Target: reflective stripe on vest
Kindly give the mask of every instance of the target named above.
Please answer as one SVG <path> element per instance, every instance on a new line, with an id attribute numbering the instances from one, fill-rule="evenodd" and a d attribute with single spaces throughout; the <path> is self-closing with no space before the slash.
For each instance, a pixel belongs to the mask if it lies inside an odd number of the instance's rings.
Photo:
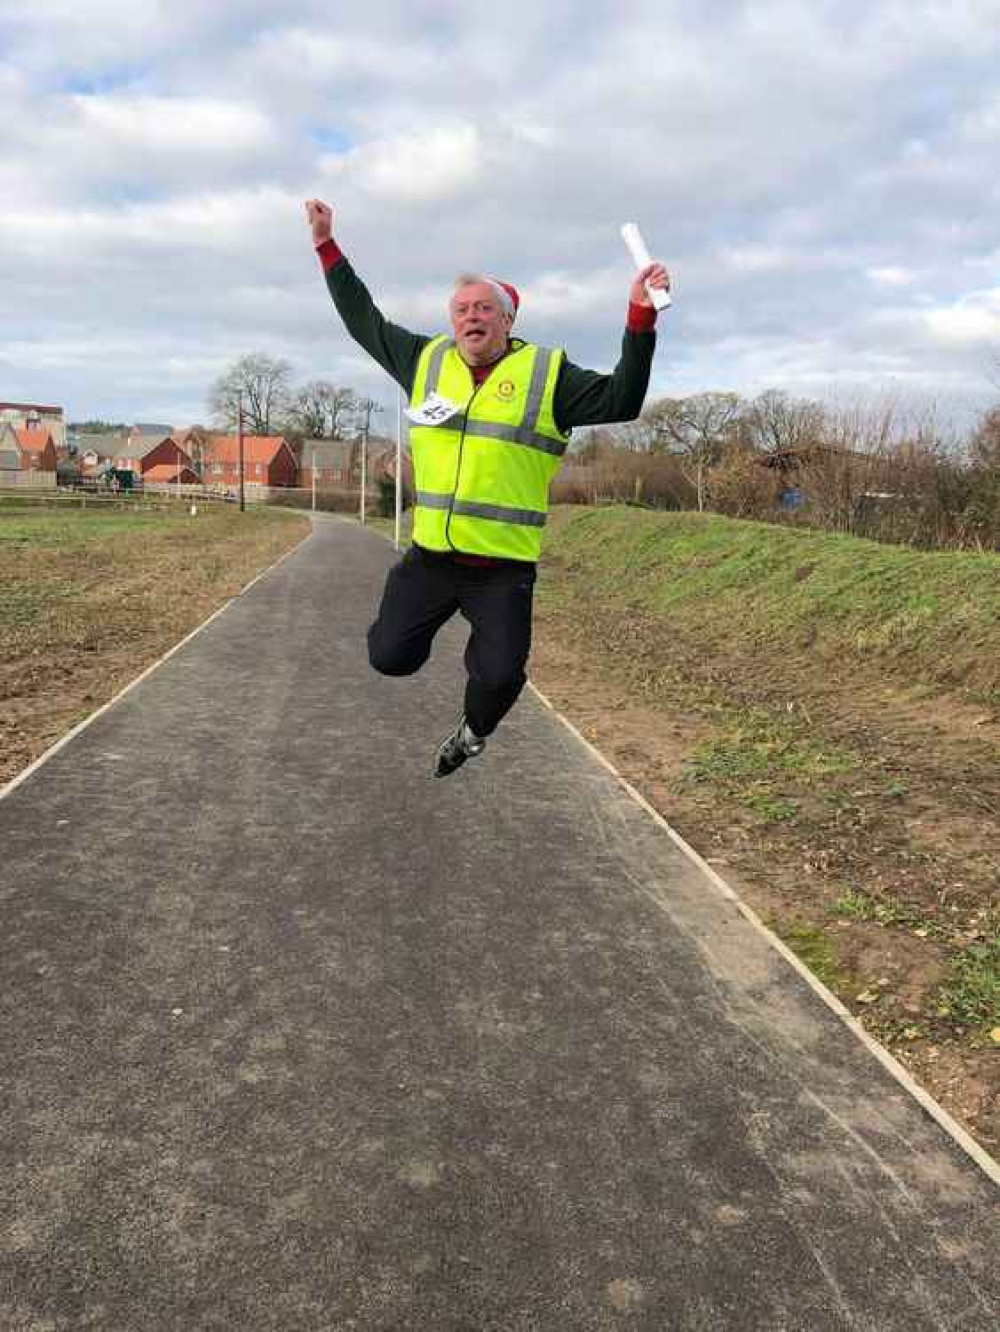
<path id="1" fill-rule="evenodd" d="M 429 508 L 441 510 L 449 510 L 459 515 L 484 518 L 529 527 L 545 527 L 547 520 L 547 513 L 498 505 L 491 505 L 468 500 L 454 499 L 452 495 L 421 491 L 416 491 L 416 504 Z"/>

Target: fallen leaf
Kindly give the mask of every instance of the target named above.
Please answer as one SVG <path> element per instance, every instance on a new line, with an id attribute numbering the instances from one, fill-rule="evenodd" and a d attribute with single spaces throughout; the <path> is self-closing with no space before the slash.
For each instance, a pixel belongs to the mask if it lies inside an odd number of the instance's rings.
<path id="1" fill-rule="evenodd" d="M 864 1004 L 871 1004 L 877 1002 L 881 996 L 876 989 L 867 989 L 856 995 L 856 1002 Z"/>

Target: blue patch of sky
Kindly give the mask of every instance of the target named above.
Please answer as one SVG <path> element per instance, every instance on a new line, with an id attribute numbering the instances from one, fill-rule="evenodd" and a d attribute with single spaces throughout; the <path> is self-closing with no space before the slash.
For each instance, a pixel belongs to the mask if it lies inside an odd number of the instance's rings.
<path id="1" fill-rule="evenodd" d="M 310 139 L 325 152 L 337 154 L 347 153 L 353 146 L 353 139 L 343 130 L 328 126 L 318 126 L 314 125 L 309 127 L 307 131 Z"/>
<path id="2" fill-rule="evenodd" d="M 131 65 L 92 73 L 71 75 L 63 80 L 61 86 L 63 91 L 77 95 L 90 96 L 103 95 L 138 83 L 148 72 L 147 66 Z"/>

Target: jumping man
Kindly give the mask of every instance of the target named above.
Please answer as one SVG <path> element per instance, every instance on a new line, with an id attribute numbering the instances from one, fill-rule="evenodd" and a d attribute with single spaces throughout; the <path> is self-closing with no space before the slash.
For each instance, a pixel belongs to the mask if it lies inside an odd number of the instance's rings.
<path id="1" fill-rule="evenodd" d="M 377 618 L 367 634 L 372 668 L 392 677 L 413 674 L 427 661 L 435 634 L 458 610 L 472 627 L 464 657 L 467 674 L 463 716 L 437 750 L 433 775 L 444 778 L 484 750 L 486 742 L 522 691 L 530 646 L 533 591 L 548 503 L 548 490 L 575 427 L 626 421 L 638 417 L 646 394 L 655 344 L 656 313 L 645 287 L 669 289 L 669 276 L 661 263 L 650 263 L 633 280 L 620 359 L 611 375 L 574 366 L 561 350 L 551 350 L 510 335 L 521 299 L 514 286 L 475 272 L 458 276 L 448 307 L 452 334 L 418 335 L 386 320 L 332 236 L 332 209 L 315 198 L 304 205 L 330 293 L 348 332 L 400 386 L 409 398 L 410 440 L 415 486 L 412 546 L 389 573 Z"/>

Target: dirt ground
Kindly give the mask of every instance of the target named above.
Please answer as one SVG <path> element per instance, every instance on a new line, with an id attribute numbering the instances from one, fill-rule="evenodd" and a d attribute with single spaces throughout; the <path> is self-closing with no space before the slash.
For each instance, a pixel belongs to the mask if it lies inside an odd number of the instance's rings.
<path id="1" fill-rule="evenodd" d="M 957 950 L 994 938 L 1000 891 L 1000 716 L 957 698 L 924 699 L 888 686 L 864 688 L 795 662 L 773 662 L 765 677 L 747 674 L 745 662 L 698 661 L 690 644 L 656 642 L 657 629 L 634 616 L 607 618 L 594 606 L 582 622 L 542 596 L 529 671 L 535 684 L 800 956 L 936 1099 L 994 1156 L 1000 1148 L 1000 1037 L 959 1022 L 941 997 Z M 791 735 L 817 746 L 821 761 L 811 774 L 789 765 L 777 780 L 765 768 L 761 779 L 740 769 L 748 750 L 732 744 L 734 718 L 758 717 L 763 702 L 772 717 L 789 718 Z"/>
<path id="2" fill-rule="evenodd" d="M 109 700 L 309 532 L 308 520 L 297 517 L 239 527 L 229 513 L 207 517 L 190 535 L 148 516 L 144 530 L 116 532 L 113 537 L 36 543 L 7 540 L 1 545 L 8 589 L 30 589 L 33 603 L 19 616 L 17 603 L 0 605 L 0 665 L 0 788 L 78 723 Z"/>

